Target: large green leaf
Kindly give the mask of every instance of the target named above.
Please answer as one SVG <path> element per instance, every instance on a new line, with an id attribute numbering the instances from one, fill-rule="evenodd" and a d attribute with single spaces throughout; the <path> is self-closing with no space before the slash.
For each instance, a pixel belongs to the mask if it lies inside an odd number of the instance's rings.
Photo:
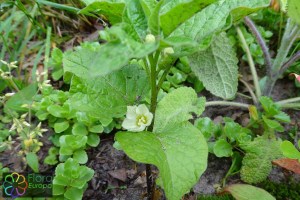
<path id="1" fill-rule="evenodd" d="M 288 6 L 287 13 L 289 17 L 299 25 L 300 25 L 300 1 L 298 0 L 288 0 Z"/>
<path id="2" fill-rule="evenodd" d="M 174 30 L 169 36 L 172 37 L 184 36 L 200 43 L 206 38 L 211 36 L 216 32 L 222 30 L 226 23 L 228 17 L 232 12 L 232 20 L 235 21 L 241 19 L 241 17 L 245 16 L 260 9 L 264 7 L 268 7 L 270 3 L 270 0 L 225 0 L 223 1 L 219 1 L 208 6 L 201 11 L 190 18 L 183 23 Z"/>
<path id="3" fill-rule="evenodd" d="M 232 194 L 236 200 L 255 200 L 253 199 L 262 200 L 275 200 L 275 198 L 270 194 L 266 191 L 260 188 L 255 187 L 255 186 L 244 184 L 233 184 L 235 185 L 230 185 L 223 190 Z"/>
<path id="4" fill-rule="evenodd" d="M 199 115 L 204 111 L 205 99 L 203 98 L 198 99 L 197 95 L 193 89 L 187 87 L 183 87 L 175 90 L 170 93 L 158 103 L 155 119 L 154 128 L 154 132 L 162 132 L 167 126 L 171 126 L 185 122 L 192 118 L 191 111 Z"/>
<path id="5" fill-rule="evenodd" d="M 143 57 L 156 50 L 158 44 L 142 44 L 128 38 L 123 41 L 116 40 L 100 46 L 94 48 L 83 46 L 73 51 L 65 53 L 63 58 L 64 70 L 66 72 L 72 72 L 77 76 L 81 78 L 90 79 L 98 76 L 102 76 L 110 73 L 128 64 L 129 60 L 133 58 L 139 58 Z"/>
<path id="6" fill-rule="evenodd" d="M 160 172 L 160 179 L 159 183 L 163 188 L 168 199 L 173 200 L 180 199 L 197 181 L 206 168 L 207 163 L 208 149 L 206 142 L 200 131 L 187 121 L 191 118 L 190 112 L 202 113 L 205 103 L 204 99 L 198 99 L 194 90 L 190 88 L 184 87 L 175 90 L 163 98 L 158 105 L 154 127 L 155 133 L 145 131 L 140 133 L 132 132 L 120 132 L 116 134 L 116 139 L 120 144 L 122 148 L 129 157 L 138 162 L 147 163 L 157 166 Z"/>
<path id="7" fill-rule="evenodd" d="M 125 6 L 124 1 L 118 0 L 82 0 L 87 6 L 78 12 L 81 14 L 85 14 L 90 15 L 94 13 L 100 15 L 104 15 L 108 20 L 111 24 L 115 24 L 122 21 L 122 16 L 124 9 Z"/>
<path id="8" fill-rule="evenodd" d="M 122 117 L 126 112 L 128 105 L 134 105 L 136 98 L 143 98 L 149 91 L 148 79 L 144 70 L 140 68 L 140 66 L 135 64 L 124 67 L 124 68 L 109 75 L 103 76 L 99 78 L 91 78 L 87 80 L 81 80 L 75 77 L 72 80 L 70 92 L 74 94 L 70 100 L 70 107 L 80 112 L 86 112 L 90 116 L 100 120 L 104 124 L 108 125 L 112 120 L 114 118 Z"/>
<path id="9" fill-rule="evenodd" d="M 214 95 L 221 97 L 225 99 L 230 99 L 234 97 L 237 91 L 238 79 L 238 60 L 235 52 L 233 48 L 230 43 L 229 39 L 227 37 L 225 32 L 215 36 L 211 46 L 207 50 L 198 52 L 188 57 L 190 62 L 191 68 L 195 74 L 203 83 L 206 89 L 210 91 Z"/>
<path id="10" fill-rule="evenodd" d="M 148 18 L 151 14 L 153 10 L 156 6 L 157 5 L 157 1 L 153 0 L 140 0 L 140 3 L 142 7 L 144 12 L 147 17 Z"/>
<path id="11" fill-rule="evenodd" d="M 167 2 L 166 0 L 160 11 L 160 24 L 162 29 L 165 36 L 167 36 L 172 32 L 182 23 L 191 17 L 197 12 L 199 11 L 206 6 L 216 1 L 217 0 L 168 0 Z"/>
<path id="12" fill-rule="evenodd" d="M 138 133 L 128 132 L 118 132 L 115 139 L 120 143 L 122 148 L 129 157 L 138 162 L 147 163 L 157 166 L 160 172 L 160 177 L 162 182 L 162 186 L 169 200 L 179 200 L 184 194 L 188 192 L 193 185 L 197 183 L 198 179 L 205 170 L 207 165 L 207 158 L 208 152 L 207 145 L 203 136 L 195 127 L 188 123 L 185 123 L 179 126 L 169 127 L 169 129 L 164 132 L 160 133 L 142 132 Z"/>

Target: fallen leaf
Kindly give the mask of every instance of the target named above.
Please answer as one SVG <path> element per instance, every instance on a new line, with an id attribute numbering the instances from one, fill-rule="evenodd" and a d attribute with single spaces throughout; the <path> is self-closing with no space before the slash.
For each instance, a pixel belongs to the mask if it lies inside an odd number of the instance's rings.
<path id="1" fill-rule="evenodd" d="M 284 159 L 279 159 L 272 161 L 273 164 L 281 167 L 288 170 L 293 172 L 297 174 L 300 174 L 300 162 L 296 159 L 282 158 Z"/>
<path id="2" fill-rule="evenodd" d="M 114 178 L 120 180 L 124 182 L 126 182 L 127 178 L 126 171 L 123 167 L 122 169 L 115 170 L 113 171 L 109 171 L 108 174 L 112 176 Z"/>

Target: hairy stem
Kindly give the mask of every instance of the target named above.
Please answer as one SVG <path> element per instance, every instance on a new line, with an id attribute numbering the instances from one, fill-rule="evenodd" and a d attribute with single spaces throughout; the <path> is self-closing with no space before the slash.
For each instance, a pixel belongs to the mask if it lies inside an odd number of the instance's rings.
<path id="1" fill-rule="evenodd" d="M 264 57 L 266 65 L 267 73 L 269 76 L 271 72 L 272 61 L 271 63 L 271 57 L 269 53 L 269 50 L 264 40 L 253 21 L 252 21 L 248 16 L 244 18 L 245 23 L 249 28 L 252 33 L 255 37 L 263 52 Z"/>
<path id="2" fill-rule="evenodd" d="M 282 105 L 290 103 L 293 103 L 298 102 L 299 104 L 300 100 L 300 97 L 298 97 L 294 98 L 287 99 L 280 101 L 276 102 L 277 104 Z"/>
<path id="3" fill-rule="evenodd" d="M 281 70 L 286 60 L 288 54 L 294 42 L 297 38 L 299 36 L 300 30 L 298 25 L 289 19 L 288 19 L 283 37 L 282 38 L 281 44 L 276 57 L 272 66 L 271 76 L 267 77 L 266 85 L 264 86 L 263 95 L 268 96 L 270 96 L 274 86 L 279 77 L 282 76 L 283 70 Z"/>
<path id="4" fill-rule="evenodd" d="M 283 74 L 292 64 L 300 59 L 300 51 L 297 51 L 299 52 L 295 52 L 297 53 L 295 54 L 285 63 L 284 64 L 280 70 L 279 74 Z"/>
<path id="5" fill-rule="evenodd" d="M 246 52 L 247 57 L 251 72 L 253 79 L 255 90 L 256 96 L 258 99 L 261 95 L 261 91 L 258 79 L 258 77 L 254 62 L 248 45 L 244 36 L 240 28 L 238 27 L 236 27 L 237 32 L 243 48 Z"/>
<path id="6" fill-rule="evenodd" d="M 246 109 L 248 109 L 250 105 L 248 104 L 236 102 L 224 101 L 209 101 L 211 102 L 206 102 L 205 105 L 205 107 L 214 106 L 231 106 L 238 107 Z"/>
<path id="7" fill-rule="evenodd" d="M 157 98 L 159 89 L 157 86 L 157 65 L 160 53 L 160 51 L 157 51 L 155 55 L 153 57 L 153 54 L 149 55 L 148 58 L 150 65 L 150 70 L 151 90 L 151 102 L 150 111 L 153 115 L 153 120 L 151 124 L 147 130 L 151 132 L 153 130 L 155 115 L 157 104 Z M 153 198 L 153 189 L 154 189 L 153 185 L 154 181 L 152 175 L 151 166 L 150 164 L 146 164 L 146 169 L 147 189 L 147 198 L 148 200 L 152 200 Z"/>

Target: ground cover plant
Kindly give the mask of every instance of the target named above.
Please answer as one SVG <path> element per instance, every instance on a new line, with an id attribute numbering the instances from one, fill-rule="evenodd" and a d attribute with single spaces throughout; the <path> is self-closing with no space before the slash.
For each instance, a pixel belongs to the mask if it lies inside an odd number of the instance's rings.
<path id="1" fill-rule="evenodd" d="M 177 1 L 161 0 L 104 1 L 98 0 L 66 1 L 18 1 L 1 2 L 1 8 L 12 15 L 1 15 L 1 42 L 0 88 L 1 94 L 0 133 L 1 173 L 16 170 L 30 172 L 53 171 L 53 199 L 99 199 L 126 198 L 118 195 L 136 185 L 125 181 L 134 172 L 109 170 L 109 175 L 124 183 L 116 186 L 102 183 L 98 169 L 109 163 L 102 162 L 97 168 L 93 163 L 106 154 L 101 149 L 106 140 L 110 140 L 111 152 L 119 152 L 134 164 L 135 171 L 141 168 L 140 181 L 143 193 L 136 196 L 129 192 L 126 197 L 130 199 L 203 199 L 207 198 L 234 199 L 258 199 L 265 200 L 281 198 L 280 194 L 261 183 L 269 179 L 274 169 L 273 164 L 282 167 L 275 169 L 284 171 L 288 180 L 299 181 L 300 168 L 298 123 L 300 100 L 297 88 L 299 73 L 300 3 L 296 0 L 281 1 L 259 0 L 183 0 Z M 218 194 L 220 197 L 208 197 L 196 192 L 195 185 L 199 185 L 210 170 L 210 161 L 212 157 L 219 162 L 230 161 L 221 178 L 209 194 Z M 85 39 L 80 39 L 70 47 L 69 36 L 63 36 L 56 20 L 71 22 L 74 17 L 96 29 L 94 39 L 88 33 Z M 285 96 L 276 96 L 276 84 L 283 78 L 295 88 Z M 221 120 L 216 120 L 214 113 L 209 113 L 216 105 L 218 110 L 226 107 L 237 110 L 232 116 L 222 113 Z M 16 150 L 24 166 L 18 168 L 4 163 L 12 163 L 6 155 Z M 25 36 L 17 36 L 11 31 L 24 28 Z M 30 52 L 25 46 L 33 49 L 36 59 L 30 63 Z M 26 17 L 27 28 L 20 27 L 21 16 Z M 51 24 L 46 21 L 46 17 L 53 17 Z M 234 116 L 247 116 L 244 121 Z M 269 26 L 270 22 L 279 26 Z M 29 41 L 36 43 L 32 47 Z M 18 41 L 16 46 L 12 40 Z M 103 184 L 105 188 L 97 186 Z"/>

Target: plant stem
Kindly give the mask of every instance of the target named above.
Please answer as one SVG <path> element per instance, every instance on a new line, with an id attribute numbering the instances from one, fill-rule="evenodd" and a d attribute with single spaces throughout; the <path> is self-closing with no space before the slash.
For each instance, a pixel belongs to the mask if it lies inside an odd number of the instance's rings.
<path id="1" fill-rule="evenodd" d="M 294 98 L 287 99 L 280 101 L 276 102 L 276 104 L 283 105 L 289 103 L 291 103 L 300 102 L 300 97 L 298 97 Z"/>
<path id="2" fill-rule="evenodd" d="M 280 70 L 279 74 L 283 74 L 293 63 L 300 59 L 300 51 L 297 51 L 296 54 L 295 54 L 284 64 Z"/>
<path id="3" fill-rule="evenodd" d="M 256 97 L 259 98 L 261 95 L 261 91 L 258 79 L 257 71 L 256 71 L 254 62 L 249 48 L 245 38 L 240 28 L 238 27 L 236 27 L 237 32 L 243 48 L 246 52 L 247 57 L 251 72 L 252 76 L 253 76 L 253 80 L 255 88 Z"/>
<path id="4" fill-rule="evenodd" d="M 258 101 L 253 91 L 247 82 L 242 79 L 240 79 L 240 83 L 241 82 L 245 85 L 249 92 L 255 105 L 259 104 L 258 103 Z"/>
<path id="5" fill-rule="evenodd" d="M 155 115 L 157 104 L 157 97 L 159 89 L 157 86 L 156 82 L 157 80 L 157 65 L 160 53 L 160 51 L 157 51 L 153 58 L 153 54 L 149 55 L 148 58 L 148 59 L 150 63 L 150 70 L 151 90 L 151 102 L 150 111 L 153 115 L 153 119 L 151 124 L 148 128 L 147 130 L 150 132 L 153 131 Z M 147 198 L 148 200 L 152 200 L 153 198 L 153 179 L 152 175 L 151 166 L 150 164 L 146 164 L 146 169 L 147 189 Z"/>
<path id="6" fill-rule="evenodd" d="M 264 58 L 266 63 L 267 73 L 269 76 L 271 72 L 272 61 L 271 63 L 271 57 L 269 53 L 269 50 L 264 40 L 253 21 L 252 21 L 248 16 L 244 18 L 245 23 L 249 28 L 252 33 L 255 37 L 263 52 Z"/>
<path id="7" fill-rule="evenodd" d="M 248 104 L 236 102 L 222 101 L 209 101 L 211 102 L 206 102 L 205 107 L 214 106 L 231 106 L 243 108 L 248 109 L 250 105 Z"/>
<path id="8" fill-rule="evenodd" d="M 295 109 L 300 109 L 300 103 L 288 103 L 290 104 L 286 103 L 288 104 L 283 104 L 279 106 L 283 109 L 290 109 L 288 108 Z"/>
<path id="9" fill-rule="evenodd" d="M 289 19 L 288 19 L 283 37 L 282 38 L 281 44 L 276 57 L 272 66 L 271 76 L 267 77 L 267 79 L 266 84 L 264 88 L 263 95 L 267 96 L 271 96 L 270 95 L 277 80 L 282 74 L 285 71 L 281 70 L 286 60 L 288 54 L 294 42 L 297 38 L 300 32 L 299 26 L 295 23 Z"/>

